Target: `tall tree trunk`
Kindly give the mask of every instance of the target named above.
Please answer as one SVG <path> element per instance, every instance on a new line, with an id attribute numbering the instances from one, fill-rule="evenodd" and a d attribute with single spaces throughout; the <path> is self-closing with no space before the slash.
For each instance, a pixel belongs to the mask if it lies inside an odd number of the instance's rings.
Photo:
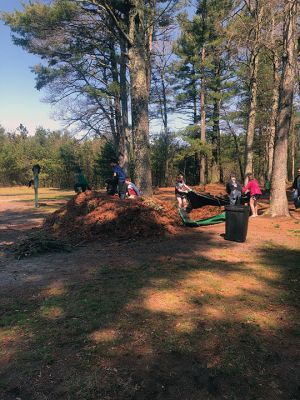
<path id="1" fill-rule="evenodd" d="M 273 13 L 272 18 L 272 29 L 271 33 L 272 47 L 273 85 L 271 110 L 269 131 L 268 154 L 267 178 L 270 182 L 272 176 L 272 172 L 274 152 L 274 147 L 276 127 L 276 122 L 278 109 L 279 93 L 279 88 L 280 76 L 279 74 L 280 62 L 276 47 L 276 44 L 274 39 L 275 35 L 275 17 Z"/>
<path id="2" fill-rule="evenodd" d="M 294 178 L 294 172 L 295 162 L 294 164 L 295 156 L 295 118 L 294 109 L 293 107 L 292 113 L 292 117 L 289 134 L 288 143 L 288 180 L 293 182 Z"/>
<path id="3" fill-rule="evenodd" d="M 223 168 L 221 160 L 221 147 L 220 124 L 220 116 L 221 98 L 220 100 L 221 94 L 221 67 L 219 59 L 215 59 L 214 75 L 213 80 L 214 78 L 214 83 L 213 90 L 217 96 L 213 100 L 213 143 L 214 147 L 213 162 L 216 167 L 218 171 L 218 181 L 223 183 L 224 179 L 223 174 Z"/>
<path id="4" fill-rule="evenodd" d="M 245 176 L 247 180 L 247 173 L 253 172 L 253 145 L 254 139 L 256 118 L 257 106 L 257 79 L 259 58 L 259 54 L 256 48 L 251 54 L 250 61 L 251 78 L 250 81 L 250 92 L 249 113 L 247 129 L 246 136 L 245 161 Z"/>
<path id="5" fill-rule="evenodd" d="M 133 151 L 133 136 L 130 142 L 130 133 L 128 119 L 128 102 L 127 79 L 126 74 L 127 70 L 126 61 L 126 45 L 125 40 L 121 37 L 120 45 L 121 49 L 120 66 L 120 93 L 122 113 L 122 130 L 120 140 L 119 151 L 123 156 L 122 160 L 121 165 L 126 173 L 129 174 L 129 163 L 131 154 Z"/>
<path id="6" fill-rule="evenodd" d="M 221 143 L 220 130 L 220 102 L 221 102 L 219 98 L 214 98 L 213 103 L 213 140 L 213 172 L 214 170 L 218 172 L 218 178 L 217 178 L 219 182 L 223 182 L 223 170 L 221 160 L 221 151 L 220 147 Z"/>
<path id="7" fill-rule="evenodd" d="M 132 121 L 132 126 L 135 144 L 135 170 L 137 183 L 144 195 L 152 195 L 152 184 L 150 154 L 149 131 L 149 118 L 148 111 L 150 84 L 150 44 L 152 37 L 152 29 L 146 28 L 146 23 L 145 6 L 141 3 L 140 6 L 132 6 L 129 16 L 129 35 L 132 44 L 128 51 L 129 58 L 131 97 Z M 150 24 L 151 19 L 146 22 Z"/>
<path id="8" fill-rule="evenodd" d="M 119 92 L 117 89 L 113 94 L 114 101 L 113 108 L 114 108 L 115 124 L 117 133 L 118 141 L 118 151 L 120 148 L 120 143 L 122 139 L 123 131 L 122 123 L 121 108 L 121 104 Z M 119 86 L 119 75 L 117 65 L 115 50 L 114 45 L 111 45 L 110 48 L 111 68 L 112 72 L 112 76 L 113 82 L 116 88 L 120 87 Z"/>
<path id="9" fill-rule="evenodd" d="M 165 146 L 165 150 L 164 159 L 165 163 L 164 168 L 164 175 L 163 179 L 164 185 L 165 187 L 167 184 L 169 172 L 169 147 L 170 143 L 169 136 L 168 119 L 167 98 L 166 87 L 165 78 L 163 73 L 161 70 L 160 79 L 161 77 L 162 89 L 162 94 L 163 110 L 162 108 L 163 114 L 164 136 Z"/>
<path id="10" fill-rule="evenodd" d="M 259 181 L 261 181 L 264 177 L 264 170 L 265 158 L 264 160 L 265 153 L 264 153 L 266 145 L 265 147 L 264 142 L 264 135 L 262 126 L 259 126 L 258 130 L 257 145 L 258 152 L 257 156 L 257 175 L 256 175 Z"/>
<path id="11" fill-rule="evenodd" d="M 163 186 L 167 186 L 168 177 L 169 173 L 169 147 L 170 143 L 169 136 L 168 119 L 167 96 L 165 73 L 164 67 L 157 67 L 157 75 L 155 80 L 154 78 L 154 83 L 156 89 L 159 107 L 159 111 L 163 125 L 163 133 L 161 134 L 161 138 L 163 145 L 163 152 L 162 157 L 164 166 L 161 170 L 160 184 L 161 182 Z M 161 83 L 158 86 L 158 80 Z"/>
<path id="12" fill-rule="evenodd" d="M 253 43 L 250 56 L 250 61 L 249 65 L 250 69 L 250 79 L 249 92 L 250 96 L 249 107 L 249 113 L 247 129 L 246 135 L 245 158 L 245 178 L 247 182 L 247 174 L 253 172 L 253 158 L 254 154 L 253 150 L 253 146 L 255 131 L 257 107 L 257 80 L 259 60 L 260 52 L 261 30 L 264 8 L 258 0 L 252 3 L 250 1 L 246 1 L 246 4 L 254 20 L 254 34 Z"/>
<path id="13" fill-rule="evenodd" d="M 237 134 L 235 132 L 230 123 L 225 109 L 222 107 L 223 113 L 224 111 L 225 119 L 226 123 L 229 130 L 234 140 L 235 149 L 236 151 L 236 155 L 239 166 L 240 173 L 241 179 L 243 182 L 245 180 L 244 171 L 241 154 L 239 146 Z"/>
<path id="14" fill-rule="evenodd" d="M 289 216 L 288 203 L 286 192 L 287 164 L 287 149 L 288 137 L 290 129 L 292 116 L 295 76 L 296 32 L 295 23 L 296 25 L 297 0 L 285 0 L 284 11 L 283 45 L 282 68 L 282 73 L 280 85 L 278 116 L 276 128 L 276 136 L 274 153 L 273 170 L 271 185 L 271 195 L 270 210 L 272 216 Z"/>
<path id="15" fill-rule="evenodd" d="M 198 107 L 197 102 L 199 95 L 198 97 L 197 85 L 197 81 L 195 77 L 196 73 L 194 63 L 191 70 L 191 74 L 193 77 L 191 85 L 192 87 L 192 95 L 193 113 L 193 123 L 196 124 L 198 123 L 198 119 L 197 108 Z"/>
<path id="16" fill-rule="evenodd" d="M 206 124 L 205 101 L 205 61 L 206 57 L 205 44 L 206 26 L 207 8 L 207 4 L 206 0 L 203 0 L 202 5 L 201 11 L 202 23 L 202 39 L 203 41 L 201 55 L 201 76 L 200 99 L 200 138 L 202 143 L 206 143 Z M 203 154 L 200 159 L 200 184 L 205 185 L 206 181 L 205 177 L 206 173 L 206 159 Z"/>
<path id="17" fill-rule="evenodd" d="M 268 154 L 268 171 L 267 176 L 269 180 L 271 180 L 274 154 L 275 130 L 276 132 L 276 121 L 278 109 L 279 93 L 279 59 L 277 55 L 273 55 L 273 80 L 274 84 L 272 96 L 272 101 L 270 121 L 269 133 Z"/>

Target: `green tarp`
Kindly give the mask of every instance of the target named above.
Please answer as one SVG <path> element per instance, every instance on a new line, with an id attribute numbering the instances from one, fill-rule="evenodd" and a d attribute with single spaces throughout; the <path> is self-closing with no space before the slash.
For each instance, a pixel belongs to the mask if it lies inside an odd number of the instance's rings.
<path id="1" fill-rule="evenodd" d="M 194 220 L 190 220 L 185 210 L 179 209 L 179 213 L 183 221 L 184 225 L 192 227 L 203 226 L 217 224 L 225 221 L 225 212 L 216 215 L 212 217 L 195 221 Z"/>

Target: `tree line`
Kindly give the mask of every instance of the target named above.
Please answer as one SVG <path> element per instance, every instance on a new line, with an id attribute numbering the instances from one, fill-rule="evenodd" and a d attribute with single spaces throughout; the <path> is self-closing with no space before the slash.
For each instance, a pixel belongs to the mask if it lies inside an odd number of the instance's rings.
<path id="1" fill-rule="evenodd" d="M 95 139 L 83 142 L 80 142 L 72 137 L 69 132 L 50 131 L 41 127 L 36 129 L 34 135 L 29 135 L 26 127 L 21 124 L 14 132 L 6 132 L 4 128 L 0 126 L 0 183 L 3 185 L 26 185 L 32 178 L 32 166 L 38 163 L 41 167 L 40 180 L 42 186 L 49 186 L 61 188 L 69 188 L 74 186 L 74 174 L 80 166 L 84 170 L 88 178 L 94 185 L 98 185 L 102 184 L 108 172 L 102 169 L 106 167 L 102 162 L 103 154 L 103 144 L 101 139 Z"/>
<path id="2" fill-rule="evenodd" d="M 118 157 L 117 150 L 113 141 L 104 137 L 93 136 L 82 139 L 74 138 L 73 134 L 67 131 L 53 131 L 38 126 L 33 135 L 29 135 L 27 128 L 22 123 L 14 131 L 7 131 L 0 125 L 0 184 L 4 186 L 19 185 L 26 185 L 32 178 L 32 166 L 38 163 L 41 167 L 40 182 L 43 187 L 73 188 L 75 175 L 79 168 L 83 171 L 92 187 L 96 189 L 104 187 L 106 179 L 111 178 L 112 174 L 110 162 Z M 158 187 L 173 185 L 178 171 L 184 171 L 189 183 L 196 186 L 199 182 L 198 166 L 193 153 L 193 146 L 187 146 L 184 141 L 178 142 L 178 135 L 172 137 L 172 144 L 166 144 L 164 136 L 158 135 L 151 138 L 150 145 L 151 150 L 150 157 L 153 185 Z M 227 148 L 228 155 L 226 164 L 229 174 L 234 168 L 233 151 L 232 142 Z M 166 146 L 168 150 L 168 172 L 164 171 L 166 160 Z M 130 164 L 128 174 L 134 176 L 133 168 Z"/>
<path id="3" fill-rule="evenodd" d="M 123 167 L 134 175 L 137 183 L 145 194 L 152 194 L 152 185 L 167 185 L 172 181 L 176 169 L 180 169 L 191 183 L 223 182 L 232 170 L 238 170 L 242 180 L 246 179 L 246 174 L 253 171 L 261 181 L 271 180 L 271 215 L 289 214 L 285 189 L 287 180 L 292 178 L 299 158 L 299 116 L 297 100 L 298 87 L 299 27 L 296 22 L 299 17 L 296 0 L 198 0 L 194 7 L 180 1 L 138 0 L 54 0 L 46 3 L 34 2 L 24 6 L 23 10 L 5 14 L 1 17 L 11 28 L 15 44 L 42 58 L 44 62 L 33 67 L 37 89 L 46 89 L 48 101 L 57 104 L 62 111 L 61 118 L 88 134 L 111 141 Z M 152 119 L 161 125 L 160 132 L 150 132 L 149 123 Z M 173 129 L 180 124 L 183 129 Z"/>

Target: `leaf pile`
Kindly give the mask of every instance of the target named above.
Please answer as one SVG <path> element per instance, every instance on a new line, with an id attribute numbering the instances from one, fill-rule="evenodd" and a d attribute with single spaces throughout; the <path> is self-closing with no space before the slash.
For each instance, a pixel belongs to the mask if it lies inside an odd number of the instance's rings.
<path id="1" fill-rule="evenodd" d="M 189 217 L 190 219 L 195 221 L 213 217 L 214 216 L 223 212 L 224 212 L 224 207 L 221 207 L 208 205 L 197 209 L 191 209 L 193 210 L 189 213 Z"/>
<path id="2" fill-rule="evenodd" d="M 69 243 L 56 237 L 45 231 L 40 230 L 29 235 L 18 243 L 14 244 L 11 249 L 10 249 L 17 259 L 20 259 L 43 253 L 54 251 L 56 252 L 61 251 L 71 251 L 72 247 Z"/>
<path id="3" fill-rule="evenodd" d="M 90 191 L 80 194 L 71 199 L 67 204 L 46 218 L 44 228 L 50 231 L 54 236 L 62 238 L 68 238 L 72 244 L 76 244 L 80 241 L 90 241 L 100 238 L 118 240 L 151 237 L 168 233 L 173 235 L 182 224 L 176 208 L 173 202 L 149 198 L 128 199 L 122 200 L 117 197 L 109 196 L 103 193 L 93 192 Z"/>

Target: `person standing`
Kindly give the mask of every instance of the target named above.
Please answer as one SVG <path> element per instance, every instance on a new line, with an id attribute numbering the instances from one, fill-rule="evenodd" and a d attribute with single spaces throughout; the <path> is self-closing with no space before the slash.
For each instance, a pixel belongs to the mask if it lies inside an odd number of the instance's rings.
<path id="1" fill-rule="evenodd" d="M 297 171 L 297 175 L 294 180 L 292 187 L 293 191 L 293 197 L 294 203 L 296 208 L 299 208 L 300 206 L 299 202 L 300 203 L 299 199 L 300 195 L 300 167 L 298 167 Z"/>
<path id="2" fill-rule="evenodd" d="M 258 206 L 257 202 L 262 193 L 257 180 L 255 179 L 254 178 L 252 173 L 248 173 L 250 174 L 247 174 L 248 180 L 248 184 L 242 189 L 242 193 L 244 193 L 248 191 L 250 192 L 250 206 L 252 214 L 251 217 L 257 217 L 258 215 Z"/>
<path id="3" fill-rule="evenodd" d="M 113 178 L 117 179 L 118 181 L 118 190 L 119 198 L 121 199 L 125 199 L 126 195 L 126 185 L 125 181 L 126 177 L 125 173 L 121 167 L 115 159 L 113 159 L 110 164 L 113 169 Z"/>
<path id="4" fill-rule="evenodd" d="M 241 184 L 237 181 L 236 176 L 235 174 L 231 174 L 229 182 L 226 185 L 226 191 L 229 196 L 230 204 L 230 205 L 234 205 L 239 204 L 241 195 L 242 188 Z"/>
<path id="5" fill-rule="evenodd" d="M 192 190 L 192 189 L 187 186 L 184 180 L 184 176 L 181 174 L 180 173 L 177 177 L 175 187 L 175 195 L 178 203 L 178 207 L 181 209 L 187 210 L 186 209 L 188 205 L 188 201 L 187 196 L 188 192 Z"/>

